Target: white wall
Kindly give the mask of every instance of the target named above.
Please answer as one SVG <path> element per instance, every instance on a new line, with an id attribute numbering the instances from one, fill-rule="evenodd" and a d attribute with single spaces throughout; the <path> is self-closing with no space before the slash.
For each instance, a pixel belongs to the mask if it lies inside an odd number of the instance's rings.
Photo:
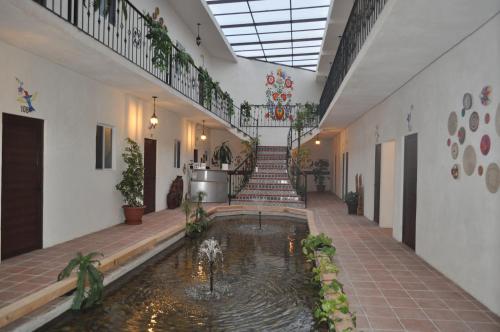
<path id="1" fill-rule="evenodd" d="M 47 247 L 122 222 L 123 218 L 121 208 L 122 202 L 121 195 L 115 189 L 115 184 L 119 182 L 123 165 L 121 158 L 125 137 L 129 136 L 138 141 L 142 148 L 144 137 L 157 139 L 157 179 L 156 210 L 163 209 L 167 206 L 165 201 L 171 180 L 177 175 L 182 175 L 182 169 L 173 169 L 173 139 L 180 139 L 185 150 L 193 141 L 188 135 L 188 127 L 192 125 L 174 113 L 158 110 L 159 126 L 152 132 L 147 129 L 149 118 L 152 113 L 152 105 L 150 101 L 144 101 L 130 96 L 123 92 L 87 78 L 39 57 L 0 42 L 0 108 L 2 112 L 44 119 L 44 161 L 43 246 Z M 95 130 L 98 123 L 114 126 L 113 170 L 95 170 Z M 25 87 L 31 93 L 39 93 L 34 103 L 36 112 L 27 115 L 20 112 L 20 107 L 17 101 L 17 77 L 24 81 Z M 188 154 L 182 152 L 183 164 Z"/>
<path id="2" fill-rule="evenodd" d="M 418 133 L 418 173 L 416 253 L 477 298 L 496 313 L 500 315 L 500 285 L 498 281 L 500 274 L 500 192 L 493 194 L 486 189 L 484 177 L 463 175 L 458 181 L 452 178 L 450 172 L 453 162 L 446 142 L 449 136 L 447 129 L 448 116 L 451 111 L 460 112 L 464 92 L 471 92 L 474 98 L 473 109 L 481 113 L 481 120 L 487 111 L 494 117 L 496 107 L 500 102 L 500 42 L 497 35 L 500 30 L 500 15 L 496 17 L 436 61 L 382 103 L 353 123 L 338 137 L 346 143 L 336 145 L 336 152 L 349 151 L 349 189 L 354 190 L 354 174 L 362 173 L 365 181 L 365 214 L 369 219 L 373 219 L 373 201 L 375 126 L 379 126 L 380 142 L 396 141 L 395 175 L 394 224 L 393 234 L 396 239 L 401 240 L 402 227 L 403 147 L 404 137 L 411 133 Z M 478 163 L 485 167 L 492 162 L 500 163 L 500 138 L 496 133 L 492 123 L 487 127 L 482 120 L 477 133 L 471 133 L 465 120 L 460 118 L 467 130 L 467 144 L 474 144 L 478 158 Z M 492 103 L 486 107 L 479 104 L 479 93 L 485 84 L 493 87 Z M 481 135 L 486 133 L 490 135 L 492 142 L 492 149 L 486 157 L 479 152 L 479 143 Z M 412 131 L 408 129 L 406 119 L 412 105 Z M 460 147 L 460 159 L 465 145 Z"/>
<path id="3" fill-rule="evenodd" d="M 325 177 L 325 191 L 332 191 L 332 183 L 331 179 L 333 176 L 332 169 L 333 171 L 333 156 L 331 152 L 332 139 L 321 139 L 321 145 L 315 145 L 315 139 L 312 139 L 301 146 L 307 149 L 310 151 L 310 159 L 312 163 L 320 159 L 324 159 L 328 161 L 329 165 L 328 170 L 331 174 Z M 314 181 L 314 175 L 308 175 L 308 181 L 307 186 L 308 192 L 313 192 L 317 191 L 316 185 Z M 311 170 L 315 167 L 313 167 L 307 170 Z"/>

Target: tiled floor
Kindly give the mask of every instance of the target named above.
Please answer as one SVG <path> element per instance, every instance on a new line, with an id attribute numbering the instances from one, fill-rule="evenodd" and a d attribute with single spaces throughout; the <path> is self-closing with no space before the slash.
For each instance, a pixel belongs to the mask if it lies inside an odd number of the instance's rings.
<path id="1" fill-rule="evenodd" d="M 485 332 L 492 331 L 500 331 L 500 319 L 452 282 L 423 261 L 412 251 L 392 238 L 390 229 L 382 229 L 364 217 L 347 216 L 345 204 L 332 195 L 317 195 L 311 194 L 308 198 L 308 208 L 314 209 L 319 231 L 327 234 L 333 238 L 337 251 L 336 260 L 340 269 L 340 277 L 353 310 L 356 312 L 358 331 L 448 331 L 452 332 L 469 331 Z"/>
<path id="2" fill-rule="evenodd" d="M 0 308 L 45 287 L 50 284 L 55 282 L 58 274 L 71 258 L 75 256 L 76 252 L 88 253 L 93 251 L 102 252 L 106 257 L 126 247 L 136 243 L 169 228 L 185 222 L 184 214 L 178 209 L 173 210 L 165 210 L 144 216 L 142 225 L 130 226 L 122 224 L 63 243 L 49 248 L 38 250 L 2 261 L 0 265 Z M 206 209 L 219 204 L 205 204 Z"/>

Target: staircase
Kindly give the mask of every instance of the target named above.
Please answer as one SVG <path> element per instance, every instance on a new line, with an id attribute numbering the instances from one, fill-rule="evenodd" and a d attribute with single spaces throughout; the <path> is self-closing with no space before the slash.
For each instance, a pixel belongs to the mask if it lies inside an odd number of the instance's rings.
<path id="1" fill-rule="evenodd" d="M 249 180 L 244 189 L 238 193 L 234 199 L 232 199 L 231 204 L 238 205 L 255 205 L 278 206 L 285 206 L 297 208 L 305 208 L 304 202 L 291 185 L 288 175 L 287 168 L 287 147 L 267 146 L 259 146 L 257 149 L 257 157 L 256 168 Z"/>

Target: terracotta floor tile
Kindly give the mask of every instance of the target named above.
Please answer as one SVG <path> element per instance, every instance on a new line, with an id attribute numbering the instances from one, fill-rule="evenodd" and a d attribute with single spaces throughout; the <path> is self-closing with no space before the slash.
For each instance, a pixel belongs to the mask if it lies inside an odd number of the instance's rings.
<path id="1" fill-rule="evenodd" d="M 463 321 L 470 322 L 483 322 L 494 323 L 490 317 L 483 312 L 481 311 L 468 311 L 456 310 L 455 312 Z"/>
<path id="2" fill-rule="evenodd" d="M 396 315 L 392 308 L 385 306 L 365 305 L 363 305 L 363 309 L 366 316 L 371 317 L 385 317 L 396 318 Z"/>
<path id="3" fill-rule="evenodd" d="M 386 297 L 386 301 L 388 302 L 391 307 L 401 307 L 418 308 L 418 306 L 416 302 L 409 298 L 391 297 Z"/>
<path id="4" fill-rule="evenodd" d="M 398 319 L 394 318 L 378 317 L 368 317 L 369 322 L 372 328 L 377 330 L 381 329 L 394 330 L 402 329 L 403 328 Z"/>
<path id="5" fill-rule="evenodd" d="M 401 323 L 402 323 L 405 329 L 405 331 L 414 332 L 429 332 L 438 331 L 438 330 L 434 324 L 429 320 L 406 319 L 401 319 Z"/>
<path id="6" fill-rule="evenodd" d="M 414 308 L 408 308 L 400 307 L 398 308 L 392 308 L 393 310 L 396 314 L 398 318 L 403 319 L 428 319 L 426 315 L 422 309 Z"/>
<path id="7" fill-rule="evenodd" d="M 460 319 L 459 317 L 454 311 L 445 309 L 424 309 L 424 311 L 429 318 L 433 320 L 452 320 L 459 321 Z"/>
<path id="8" fill-rule="evenodd" d="M 471 323 L 467 323 L 472 329 L 473 331 L 478 332 L 500 332 L 500 325 L 491 323 L 485 323 L 473 322 L 469 322 Z"/>
<path id="9" fill-rule="evenodd" d="M 437 320 L 433 320 L 433 323 L 438 327 L 441 332 L 469 332 L 473 330 L 467 325 L 463 322 L 459 321 L 455 321 L 447 320 L 443 321 Z"/>

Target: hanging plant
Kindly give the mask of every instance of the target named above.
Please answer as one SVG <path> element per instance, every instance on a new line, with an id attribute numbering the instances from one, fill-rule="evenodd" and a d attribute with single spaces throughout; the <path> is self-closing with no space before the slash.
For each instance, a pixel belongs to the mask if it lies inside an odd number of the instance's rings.
<path id="1" fill-rule="evenodd" d="M 248 101 L 244 101 L 240 106 L 241 113 L 243 117 L 245 123 L 246 123 L 250 120 L 251 116 L 251 107 Z"/>
<path id="2" fill-rule="evenodd" d="M 112 8 L 112 0 L 88 0 L 87 4 L 87 0 L 83 0 L 83 5 L 86 9 L 90 3 L 91 2 L 95 11 L 97 11 L 102 7 L 103 10 L 101 14 L 105 17 L 109 15 L 110 11 Z M 122 12 L 125 19 L 129 18 L 128 17 L 127 12 L 127 2 L 124 0 L 117 0 L 118 4 L 118 7 L 121 3 Z"/>
<path id="3" fill-rule="evenodd" d="M 226 100 L 227 112 L 228 116 L 231 117 L 234 115 L 234 102 L 229 93 L 227 92 L 226 91 L 223 95 L 224 99 Z"/>
<path id="4" fill-rule="evenodd" d="M 179 49 L 175 54 L 174 59 L 175 59 L 176 67 L 178 66 L 189 72 L 190 68 L 190 65 L 195 66 L 194 60 L 193 59 L 190 54 L 183 50 Z"/>
<path id="5" fill-rule="evenodd" d="M 202 89 L 203 95 L 203 99 L 201 102 L 207 107 L 211 104 L 212 98 L 212 91 L 214 83 L 208 72 L 205 68 L 200 68 L 199 71 L 200 88 Z"/>
<path id="6" fill-rule="evenodd" d="M 167 70 L 170 62 L 172 51 L 173 45 L 171 39 L 168 34 L 168 29 L 163 23 L 163 19 L 156 20 L 155 18 L 157 15 L 152 16 L 148 13 L 145 17 L 145 21 L 148 28 L 148 32 L 145 37 L 151 41 L 150 47 L 153 51 L 152 62 L 155 67 L 159 69 L 163 72 Z"/>

